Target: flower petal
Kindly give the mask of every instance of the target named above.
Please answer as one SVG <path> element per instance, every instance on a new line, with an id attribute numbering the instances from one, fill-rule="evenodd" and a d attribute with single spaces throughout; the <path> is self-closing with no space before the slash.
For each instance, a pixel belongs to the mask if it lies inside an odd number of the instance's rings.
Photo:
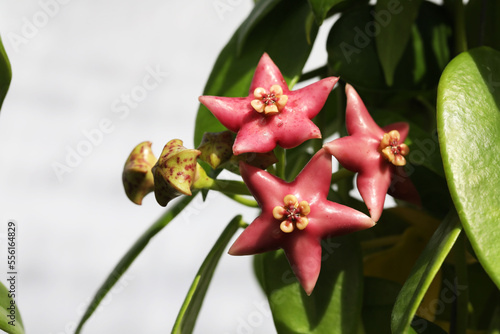
<path id="1" fill-rule="evenodd" d="M 330 154 L 323 149 L 321 149 L 315 154 L 291 184 L 291 186 L 295 188 L 300 201 L 306 200 L 310 205 L 321 198 L 326 198 L 330 188 L 330 183 L 332 168 L 332 159 Z"/>
<path id="2" fill-rule="evenodd" d="M 289 238 L 289 241 L 285 244 L 283 248 L 290 263 L 291 267 L 305 291 L 309 296 L 312 292 L 318 279 L 321 267 L 321 247 L 319 239 L 305 235 L 304 235 L 299 237 Z"/>
<path id="3" fill-rule="evenodd" d="M 238 132 L 238 131 L 242 125 L 242 121 L 248 113 L 255 112 L 251 105 L 251 98 L 247 97 L 243 98 L 208 96 L 200 96 L 199 101 L 209 109 L 212 113 L 225 127 L 234 132 Z"/>
<path id="4" fill-rule="evenodd" d="M 267 53 L 264 53 L 259 62 L 256 69 L 250 87 L 249 92 L 252 96 L 256 88 L 261 87 L 268 90 L 274 85 L 280 85 L 285 95 L 289 92 L 288 86 L 281 73 L 279 69 L 271 59 Z"/>
<path id="5" fill-rule="evenodd" d="M 391 183 L 391 166 L 388 165 L 386 161 L 381 161 L 380 167 L 374 165 L 370 172 L 359 173 L 357 177 L 357 186 L 361 196 L 363 199 L 370 213 L 371 218 L 375 221 L 378 221 L 382 213 L 387 192 Z"/>
<path id="6" fill-rule="evenodd" d="M 346 87 L 347 102 L 346 113 L 346 124 L 347 130 L 350 135 L 359 134 L 367 135 L 380 141 L 382 139 L 384 132 L 374 121 L 370 115 L 363 102 L 356 91 L 351 85 L 347 84 Z"/>
<path id="7" fill-rule="evenodd" d="M 230 248 L 228 252 L 231 255 L 249 255 L 256 254 L 279 249 L 280 247 L 280 239 L 284 236 L 283 232 L 279 229 L 280 223 L 279 221 L 265 215 L 260 215 L 244 230 Z"/>
<path id="8" fill-rule="evenodd" d="M 329 95 L 339 78 L 337 77 L 328 77 L 298 90 L 289 92 L 289 102 L 287 106 L 297 112 L 304 114 L 311 119 L 315 117 L 323 107 Z"/>
<path id="9" fill-rule="evenodd" d="M 324 202 L 315 207 L 315 213 L 310 213 L 310 223 L 307 228 L 313 228 L 318 230 L 318 233 L 322 239 L 328 237 L 339 236 L 358 231 L 373 227 L 376 223 L 373 219 L 361 212 L 346 206 L 332 202 Z"/>

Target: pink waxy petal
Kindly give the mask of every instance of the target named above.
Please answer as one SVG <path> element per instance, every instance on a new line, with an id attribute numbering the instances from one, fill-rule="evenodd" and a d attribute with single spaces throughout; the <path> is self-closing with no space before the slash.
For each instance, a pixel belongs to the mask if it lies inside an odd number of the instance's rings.
<path id="1" fill-rule="evenodd" d="M 314 288 L 318 279 L 321 267 L 321 252 L 322 254 L 320 240 L 313 237 L 303 237 L 301 238 L 294 238 L 289 244 L 284 247 L 285 253 L 293 271 L 306 293 L 310 295 Z"/>
<path id="2" fill-rule="evenodd" d="M 248 98 L 234 98 L 210 96 L 199 96 L 199 101 L 207 107 L 212 113 L 225 127 L 234 132 L 236 132 L 240 129 L 242 122 L 246 115 L 254 111 L 250 104 L 251 100 Z"/>
<path id="3" fill-rule="evenodd" d="M 373 120 L 366 107 L 356 91 L 351 85 L 347 84 L 346 87 L 347 102 L 346 115 L 346 125 L 348 133 L 351 135 L 359 133 L 369 136 L 373 138 L 382 139 L 384 132 Z"/>
<path id="4" fill-rule="evenodd" d="M 287 106 L 297 112 L 306 114 L 309 119 L 314 118 L 319 112 L 327 100 L 329 94 L 333 89 L 339 78 L 335 77 L 330 77 L 321 80 L 298 90 L 292 91 L 288 93 L 290 102 Z"/>
<path id="5" fill-rule="evenodd" d="M 386 126 L 382 128 L 385 134 L 393 130 L 397 130 L 399 132 L 400 136 L 400 143 L 403 143 L 408 135 L 409 131 L 409 124 L 405 122 L 398 122 Z"/>
<path id="6" fill-rule="evenodd" d="M 267 53 L 264 53 L 259 62 L 255 71 L 249 91 L 252 96 L 256 88 L 262 87 L 268 92 L 272 86 L 276 84 L 281 86 L 285 95 L 289 92 L 288 86 L 279 69 L 271 59 Z"/>

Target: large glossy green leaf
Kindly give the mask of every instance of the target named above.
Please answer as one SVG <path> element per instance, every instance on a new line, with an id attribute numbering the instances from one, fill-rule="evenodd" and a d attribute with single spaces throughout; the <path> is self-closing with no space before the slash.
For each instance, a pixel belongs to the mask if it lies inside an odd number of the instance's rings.
<path id="1" fill-rule="evenodd" d="M 192 333 L 196 320 L 215 270 L 223 251 L 227 246 L 232 237 L 239 228 L 242 221 L 240 216 L 235 216 L 230 222 L 224 230 L 207 256 L 195 277 L 182 306 L 172 330 L 172 334 L 187 334 Z"/>
<path id="2" fill-rule="evenodd" d="M 10 298 L 11 297 L 9 289 L 0 282 L 0 330 L 10 334 L 25 334 L 23 321 L 22 321 L 20 312 L 14 299 Z"/>
<path id="3" fill-rule="evenodd" d="M 159 232 L 179 214 L 192 200 L 196 196 L 197 192 L 194 192 L 192 196 L 186 196 L 169 208 L 165 214 L 164 214 L 146 230 L 125 254 L 111 272 L 99 289 L 82 317 L 74 334 L 80 333 L 84 325 L 110 290 L 125 272 L 154 236 Z"/>
<path id="4" fill-rule="evenodd" d="M 231 39 L 221 52 L 215 64 L 204 90 L 204 95 L 227 96 L 247 96 L 253 74 L 259 60 L 263 53 L 267 52 L 279 68 L 290 87 L 298 81 L 304 65 L 307 60 L 313 44 L 308 42 L 305 26 L 310 10 L 308 2 L 297 0 L 287 0 L 274 5 L 266 15 L 258 15 L 254 13 L 267 3 L 275 3 L 271 1 L 259 1 L 249 16 L 253 20 L 251 24 L 245 21 L 235 33 Z M 204 132 L 217 132 L 226 130 L 210 112 L 202 104 L 198 111 L 195 127 L 194 142 L 196 146 L 200 143 Z M 310 41 L 314 41 L 317 33 L 317 27 L 313 27 L 309 34 Z M 240 52 L 238 52 L 238 42 L 242 35 L 246 36 Z M 239 33 L 243 29 L 251 30 L 246 33 Z M 266 24 L 258 24 L 263 21 Z"/>
<path id="5" fill-rule="evenodd" d="M 418 15 L 419 8 L 422 0 L 408 0 L 404 1 L 384 0 L 378 0 L 375 6 L 375 10 L 372 14 L 375 20 L 373 22 L 377 52 L 384 74 L 387 85 L 392 87 L 394 80 L 394 74 L 397 66 L 405 50 L 407 44 L 410 38 L 412 27 Z M 378 34 L 376 29 L 378 26 Z"/>
<path id="6" fill-rule="evenodd" d="M 0 109 L 2 105 L 5 97 L 9 88 L 12 76 L 11 66 L 9 60 L 2 43 L 0 38 Z"/>
<path id="7" fill-rule="evenodd" d="M 497 243 L 500 238 L 499 224 L 500 220 L 500 80 L 500 52 L 487 47 L 482 47 L 461 54 L 451 61 L 443 73 L 438 90 L 437 110 L 439 139 L 447 183 L 454 203 L 467 235 L 478 259 L 497 286 L 500 287 L 500 248 Z"/>
<path id="8" fill-rule="evenodd" d="M 316 286 L 312 294 L 308 296 L 297 281 L 283 252 L 269 252 L 255 257 L 255 264 L 257 276 L 268 298 L 273 315 L 275 325 L 279 334 L 298 333 L 318 333 L 341 334 L 357 333 L 361 310 L 361 302 L 363 290 L 361 252 L 358 241 L 351 236 L 327 239 L 323 242 L 322 265 L 321 273 Z"/>
<path id="9" fill-rule="evenodd" d="M 410 326 L 416 311 L 436 274 L 439 270 L 444 260 L 448 254 L 462 229 L 456 213 L 454 212 L 449 214 L 445 220 L 440 225 L 419 257 L 402 289 L 399 294 L 392 312 L 392 320 L 391 327 L 393 333 L 405 333 Z"/>

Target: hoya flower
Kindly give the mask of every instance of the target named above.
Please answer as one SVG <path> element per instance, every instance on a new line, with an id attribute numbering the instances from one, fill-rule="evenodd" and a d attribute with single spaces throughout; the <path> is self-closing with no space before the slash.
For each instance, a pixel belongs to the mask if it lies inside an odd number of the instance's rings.
<path id="1" fill-rule="evenodd" d="M 404 143 L 409 131 L 409 125 L 404 122 L 395 123 L 382 128 L 375 123 L 358 94 L 352 86 L 346 85 L 347 104 L 346 113 L 346 125 L 349 136 L 337 139 L 324 145 L 326 151 L 335 156 L 341 165 L 347 169 L 359 173 L 357 177 L 357 187 L 373 219 L 377 222 L 382 213 L 386 195 L 388 193 L 396 198 L 408 201 L 416 204 L 420 203 L 418 192 L 408 177 L 402 166 L 406 164 L 405 156 L 409 153 L 409 147 Z"/>
<path id="2" fill-rule="evenodd" d="M 296 91 L 290 91 L 280 71 L 266 53 L 261 58 L 256 69 L 249 91 L 249 96 L 240 98 L 208 96 L 201 96 L 199 99 L 225 127 L 238 134 L 232 149 L 235 155 L 250 152 L 262 153 L 272 151 L 277 144 L 284 148 L 294 148 L 308 139 L 321 138 L 320 129 L 310 120 L 318 114 L 339 78 L 333 77 L 326 78 Z"/>
<path id="3" fill-rule="evenodd" d="M 243 179 L 262 210 L 261 214 L 246 228 L 231 247 L 229 251 L 230 255 L 247 255 L 265 252 L 282 248 L 285 253 L 296 276 L 307 294 L 311 294 L 319 276 L 321 264 L 321 239 L 331 236 L 338 236 L 372 227 L 375 223 L 371 218 L 360 212 L 348 207 L 327 200 L 327 195 L 329 191 L 332 167 L 331 156 L 321 148 L 292 183 L 288 183 L 265 171 L 242 162 L 240 164 L 240 171 Z"/>

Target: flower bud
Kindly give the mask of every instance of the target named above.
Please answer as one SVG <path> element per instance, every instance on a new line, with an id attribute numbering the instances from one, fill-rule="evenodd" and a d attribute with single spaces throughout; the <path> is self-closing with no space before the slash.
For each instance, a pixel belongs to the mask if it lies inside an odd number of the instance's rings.
<path id="1" fill-rule="evenodd" d="M 154 177 L 154 191 L 157 202 L 162 206 L 166 206 L 170 200 L 181 195 L 192 195 L 191 190 L 191 185 L 196 181 L 197 175 L 197 157 L 202 153 L 198 150 L 185 148 L 182 141 L 178 139 L 173 139 L 166 144 L 160 157 L 152 170 Z"/>
<path id="2" fill-rule="evenodd" d="M 224 163 L 222 167 L 234 173 L 239 174 L 239 162 L 244 161 L 250 165 L 264 170 L 278 161 L 273 151 L 265 153 L 245 153 L 238 155 L 233 155 L 230 160 Z"/>
<path id="3" fill-rule="evenodd" d="M 200 159 L 206 162 L 215 170 L 220 164 L 225 162 L 229 160 L 233 154 L 232 150 L 232 146 L 234 141 L 232 133 L 229 131 L 223 131 L 225 132 L 212 133 L 206 132 L 203 136 L 201 143 L 197 149 L 201 152 Z"/>
<path id="4" fill-rule="evenodd" d="M 135 147 L 129 156 L 125 164 L 122 176 L 122 179 L 126 195 L 131 201 L 139 205 L 142 205 L 142 200 L 146 195 L 154 190 L 154 179 L 151 170 L 157 160 L 151 150 L 152 143 L 148 141 L 141 143 Z"/>

